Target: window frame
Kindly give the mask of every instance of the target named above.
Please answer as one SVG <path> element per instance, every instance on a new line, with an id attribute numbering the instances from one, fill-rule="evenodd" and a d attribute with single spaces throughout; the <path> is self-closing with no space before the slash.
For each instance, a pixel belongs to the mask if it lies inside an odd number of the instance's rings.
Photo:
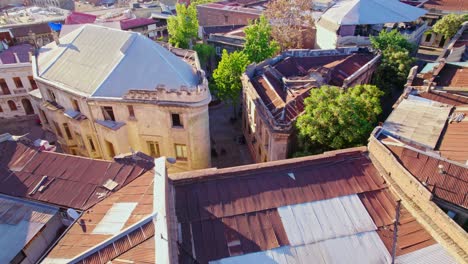
<path id="1" fill-rule="evenodd" d="M 150 155 L 152 157 L 157 158 L 161 156 L 160 148 L 159 146 L 159 142 L 155 141 L 146 141 L 147 146 L 148 150 L 148 155 Z M 152 150 L 151 145 L 155 146 L 154 147 L 154 153 L 152 153 Z M 156 155 L 153 155 L 154 154 Z"/>
<path id="2" fill-rule="evenodd" d="M 13 77 L 13 80 L 17 89 L 21 89 L 24 88 L 24 85 L 20 77 Z"/>
<path id="3" fill-rule="evenodd" d="M 189 160 L 188 159 L 188 155 L 187 146 L 186 144 L 181 144 L 175 143 L 177 144 L 174 144 L 176 160 L 185 161 Z M 179 153 L 178 149 L 180 148 L 181 152 L 181 153 Z M 178 154 L 182 154 L 180 155 Z"/>
<path id="4" fill-rule="evenodd" d="M 175 128 L 183 128 L 184 126 L 182 119 L 182 115 L 179 113 L 171 113 L 171 119 L 172 127 Z M 178 120 L 178 122 L 174 122 L 175 120 L 175 117 L 177 117 L 176 120 Z M 177 123 L 179 124 L 174 124 Z"/>
<path id="5" fill-rule="evenodd" d="M 112 106 L 101 106 L 101 110 L 103 115 L 103 119 L 107 121 L 111 121 L 116 122 L 115 114 Z M 110 110 L 112 112 L 109 112 L 109 108 Z"/>

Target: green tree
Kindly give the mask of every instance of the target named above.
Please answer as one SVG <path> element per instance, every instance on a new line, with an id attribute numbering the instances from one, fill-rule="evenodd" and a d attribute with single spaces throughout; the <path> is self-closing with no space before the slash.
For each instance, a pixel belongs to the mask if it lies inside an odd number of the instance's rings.
<path id="1" fill-rule="evenodd" d="M 169 35 L 169 43 L 175 47 L 184 48 L 189 48 L 191 41 L 197 37 L 198 33 L 198 25 L 197 12 L 195 6 L 191 5 L 187 7 L 182 4 L 176 4 L 176 11 L 177 15 L 169 17 L 167 23 L 167 27 Z"/>
<path id="2" fill-rule="evenodd" d="M 205 44 L 201 43 L 196 43 L 193 48 L 197 53 L 201 66 L 206 69 L 207 64 L 215 53 L 215 49 L 210 45 Z"/>
<path id="3" fill-rule="evenodd" d="M 374 81 L 377 86 L 388 94 L 395 90 L 403 88 L 412 65 L 415 61 L 411 54 L 414 50 L 414 45 L 410 42 L 396 30 L 388 32 L 383 30 L 377 37 L 371 37 L 371 43 L 374 49 L 378 51 L 382 54 L 382 61 L 377 70 Z"/>
<path id="4" fill-rule="evenodd" d="M 415 50 L 415 46 L 411 43 L 400 33 L 396 30 L 393 30 L 389 32 L 384 30 L 382 31 L 381 31 L 377 37 L 371 36 L 370 39 L 373 48 L 377 50 L 383 51 L 389 48 L 390 47 L 400 47 L 405 49 L 410 53 Z"/>
<path id="5" fill-rule="evenodd" d="M 339 87 L 329 86 L 323 86 L 318 89 L 312 89 L 309 97 L 305 99 L 305 113 L 298 118 L 296 124 L 296 130 L 298 131 L 300 144 L 303 148 L 298 154 L 316 153 L 334 149 L 338 149 L 357 146 L 365 144 L 368 137 L 373 129 L 378 117 L 382 110 L 380 104 L 380 98 L 383 94 L 376 86 L 370 85 L 358 85 L 350 88 L 346 91 Z"/>
<path id="6" fill-rule="evenodd" d="M 190 5 L 195 6 L 203 4 L 205 4 L 217 1 L 218 0 L 192 0 L 191 2 L 190 0 Z"/>
<path id="7" fill-rule="evenodd" d="M 244 29 L 245 35 L 245 40 L 246 40 L 243 51 L 248 57 L 251 62 L 260 62 L 275 55 L 280 49 L 279 45 L 276 41 L 272 40 L 271 33 L 272 29 L 267 19 L 262 15 L 259 19 L 252 23 Z"/>
<path id="8" fill-rule="evenodd" d="M 433 32 L 444 35 L 445 38 L 448 39 L 452 38 L 456 33 L 459 29 L 462 23 L 468 20 L 468 16 L 464 15 L 448 14 L 438 21 L 436 23 L 433 27 L 432 30 Z"/>
<path id="9" fill-rule="evenodd" d="M 240 78 L 249 63 L 248 57 L 242 52 L 237 51 L 229 54 L 226 50 L 223 50 L 222 56 L 217 68 L 213 73 L 213 78 L 215 86 L 213 91 L 218 99 L 232 103 L 234 110 L 234 118 L 236 113 L 236 105 L 238 102 L 242 87 L 242 83 Z"/>

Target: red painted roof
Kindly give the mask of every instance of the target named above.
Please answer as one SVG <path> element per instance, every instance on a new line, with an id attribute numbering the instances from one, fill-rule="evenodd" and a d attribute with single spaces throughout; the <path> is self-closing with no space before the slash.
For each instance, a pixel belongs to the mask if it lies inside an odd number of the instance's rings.
<path id="1" fill-rule="evenodd" d="M 121 27 L 122 30 L 126 30 L 139 27 L 145 26 L 158 23 L 154 20 L 149 18 L 132 18 L 134 19 L 130 19 L 122 20 L 120 21 Z"/>
<path id="2" fill-rule="evenodd" d="M 73 12 L 69 15 L 68 15 L 65 21 L 66 26 L 67 25 L 74 24 L 79 24 L 94 23 L 97 17 L 95 15 L 78 12 Z"/>
<path id="3" fill-rule="evenodd" d="M 328 199 L 353 194 L 357 194 L 377 227 L 379 234 L 390 252 L 393 237 L 385 237 L 396 213 L 396 199 L 392 196 L 382 178 L 366 155 L 364 147 L 333 152 L 315 156 L 222 169 L 210 169 L 171 175 L 176 193 L 176 216 L 181 225 L 182 241 L 180 259 L 190 261 L 193 248 L 198 264 L 235 255 L 261 251 L 288 245 L 290 244 L 277 210 L 278 207 Z M 400 221 L 400 230 L 406 230 L 400 235 L 397 256 L 419 249 L 421 245 L 434 244 L 432 237 L 403 209 L 404 221 Z M 228 241 L 240 241 L 239 246 L 227 245 Z M 289 172 L 293 174 L 295 179 L 290 178 Z"/>
<path id="4" fill-rule="evenodd" d="M 51 152 L 40 152 L 34 148 L 20 142 L 7 141 L 0 143 L 0 193 L 49 203 L 61 206 L 84 210 L 95 204 L 110 194 L 120 189 L 149 170 L 152 165 L 142 162 L 135 163 L 123 160 L 118 162 L 113 162 L 101 160 L 94 160 L 87 158 Z M 109 178 L 119 184 L 113 191 L 109 191 L 102 186 Z M 44 176 L 48 177 L 42 185 L 47 186 L 44 190 L 30 194 Z"/>
<path id="5" fill-rule="evenodd" d="M 468 97 L 466 97 L 461 95 L 445 92 L 435 91 L 433 90 L 429 92 L 423 92 L 419 94 L 419 96 L 424 98 L 442 103 L 451 105 L 456 106 L 467 104 L 468 104 Z"/>

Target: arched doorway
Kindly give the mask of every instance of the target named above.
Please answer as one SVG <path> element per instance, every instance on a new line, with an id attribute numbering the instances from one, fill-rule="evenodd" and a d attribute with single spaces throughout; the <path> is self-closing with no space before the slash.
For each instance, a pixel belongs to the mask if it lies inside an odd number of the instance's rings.
<path id="1" fill-rule="evenodd" d="M 24 99 L 21 100 L 23 106 L 24 112 L 25 110 L 26 115 L 30 115 L 34 114 L 34 110 L 31 103 L 29 99 L 24 98 Z"/>
<path id="2" fill-rule="evenodd" d="M 16 111 L 17 109 L 16 103 L 14 101 L 10 100 L 7 102 L 11 111 Z"/>

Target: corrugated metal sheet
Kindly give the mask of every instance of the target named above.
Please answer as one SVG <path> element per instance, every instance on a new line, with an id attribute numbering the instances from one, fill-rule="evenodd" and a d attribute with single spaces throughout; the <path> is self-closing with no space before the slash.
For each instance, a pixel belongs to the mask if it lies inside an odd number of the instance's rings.
<path id="1" fill-rule="evenodd" d="M 133 162 L 124 160 L 116 162 L 97 160 L 50 152 L 38 152 L 36 148 L 24 144 L 20 142 L 7 141 L 0 143 L 0 192 L 7 195 L 26 198 L 78 209 L 85 210 L 110 194 L 118 190 L 152 168 L 152 164 L 143 162 Z M 119 184 L 111 193 L 102 186 L 109 178 L 115 181 Z M 43 183 L 46 188 L 42 191 L 38 191 L 33 194 L 31 192 L 44 176 L 48 177 Z"/>
<path id="2" fill-rule="evenodd" d="M 34 237 L 58 211 L 58 208 L 47 206 L 25 201 L 9 198 L 5 196 L 0 196 L 0 263 L 9 263 Z"/>
<path id="3" fill-rule="evenodd" d="M 368 231 L 375 231 L 377 228 L 358 196 L 354 195 L 343 196 L 326 200 L 287 206 L 279 207 L 278 211 L 290 243 L 293 246 L 309 244 L 329 239 L 351 235 Z"/>
<path id="4" fill-rule="evenodd" d="M 457 263 L 440 244 L 435 244 L 401 256 L 398 256 L 395 263 L 398 264 L 455 264 Z"/>
<path id="5" fill-rule="evenodd" d="M 153 212 L 153 187 L 154 173 L 149 171 L 131 182 L 110 196 L 88 209 L 57 244 L 45 259 L 44 263 L 54 263 L 63 259 L 72 259 L 93 247 L 112 237 L 114 234 L 96 234 L 94 231 L 105 216 L 113 207 L 114 204 L 122 204 L 135 203 L 136 205 L 129 216 L 124 219 L 123 230 L 145 218 Z M 154 234 L 154 225 L 152 221 L 143 225 L 138 229 L 120 239 L 113 241 L 106 246 L 98 250 L 98 254 L 100 259 L 100 263 L 105 263 L 125 253 L 143 241 L 150 239 Z M 154 257 L 155 253 L 154 250 L 146 250 L 147 257 Z M 109 220 L 104 222 L 112 222 L 113 218 Z M 121 220 L 118 227 L 121 227 Z"/>
<path id="6" fill-rule="evenodd" d="M 392 112 L 383 125 L 384 129 L 391 134 L 424 146 L 433 149 L 435 149 L 452 107 L 445 107 L 434 101 L 428 103 L 413 99 L 414 96 L 410 95 L 408 99 L 403 100 Z"/>
<path id="7" fill-rule="evenodd" d="M 153 89 L 159 85 L 163 85 L 169 89 L 178 89 L 182 86 L 195 88 L 199 81 L 195 71 L 191 66 L 163 47 L 142 35 L 133 32 L 123 31 L 95 25 L 88 24 L 66 35 L 60 39 L 62 45 L 58 46 L 53 42 L 41 48 L 38 60 L 39 77 L 64 85 L 71 91 L 90 96 L 107 97 L 121 97 L 131 89 Z"/>
<path id="8" fill-rule="evenodd" d="M 468 192 L 468 168 L 463 167 L 455 164 L 440 160 L 434 157 L 426 155 L 404 147 L 394 146 L 389 146 L 389 148 L 399 159 L 404 167 L 421 182 L 426 183 L 426 187 L 438 198 L 468 209 L 468 196 L 466 195 Z M 438 167 L 440 164 L 444 167 L 445 174 L 441 174 Z"/>
<path id="9" fill-rule="evenodd" d="M 231 257 L 215 261 L 211 261 L 210 264 L 242 264 L 246 263 L 279 264 L 307 264 L 312 263 L 316 264 L 337 263 L 352 263 L 361 264 L 390 263 L 391 258 L 389 253 L 380 239 L 376 232 L 372 231 L 355 235 L 326 240 L 321 242 L 300 246 L 290 246 L 282 247 L 266 251 L 259 252 L 238 256 Z"/>
<path id="10" fill-rule="evenodd" d="M 283 206 L 321 200 L 358 193 L 380 189 L 385 186 L 383 179 L 369 160 L 361 153 L 347 153 L 347 155 L 339 155 L 318 160 L 304 161 L 296 164 L 243 171 L 238 173 L 237 168 L 232 170 L 227 169 L 219 179 L 211 181 L 175 182 L 176 194 L 176 212 L 178 220 L 183 223 L 214 218 L 219 218 L 276 208 Z M 295 176 L 295 180 L 287 175 L 292 172 Z"/>
<path id="11" fill-rule="evenodd" d="M 455 106 L 466 104 L 468 104 L 468 97 L 463 96 L 439 91 L 432 90 L 429 92 L 424 92 L 419 94 L 419 96 L 428 99 L 442 103 L 447 104 L 449 104 Z"/>
<path id="12" fill-rule="evenodd" d="M 108 210 L 103 218 L 94 229 L 92 233 L 95 234 L 118 234 L 121 230 L 136 207 L 138 203 L 134 202 L 126 202 L 124 203 L 114 203 L 110 209 Z"/>

